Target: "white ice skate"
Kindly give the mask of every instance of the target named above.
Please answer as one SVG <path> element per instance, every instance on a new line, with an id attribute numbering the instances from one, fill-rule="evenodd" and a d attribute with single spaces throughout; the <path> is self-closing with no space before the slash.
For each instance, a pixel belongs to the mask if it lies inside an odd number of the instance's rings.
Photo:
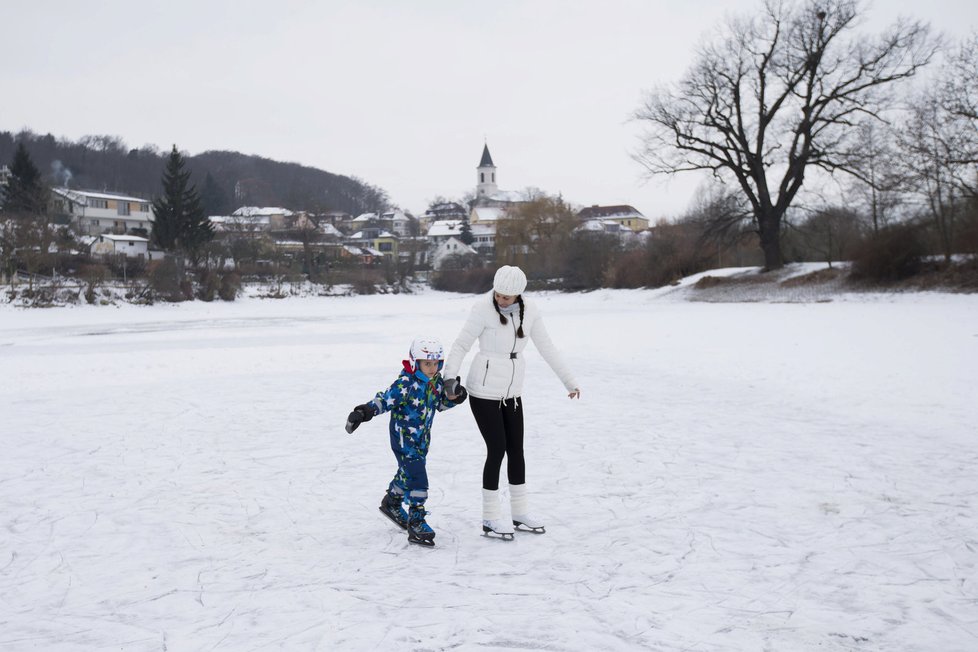
<path id="1" fill-rule="evenodd" d="M 491 490 L 483 489 L 483 535 L 490 538 L 496 538 L 504 540 L 513 540 L 514 536 L 514 531 L 508 520 L 504 520 L 501 513 L 498 490 Z"/>
<path id="2" fill-rule="evenodd" d="M 530 532 L 538 534 L 545 533 L 545 528 L 543 522 L 530 514 L 529 509 L 529 502 L 525 484 L 510 485 L 510 494 L 512 510 L 512 517 L 513 525 L 516 530 Z"/>
<path id="3" fill-rule="evenodd" d="M 484 536 L 491 538 L 499 538 L 505 540 L 512 540 L 514 537 L 514 529 L 508 525 L 507 522 L 499 519 L 483 520 L 483 530 Z"/>
<path id="4" fill-rule="evenodd" d="M 513 525 L 515 530 L 535 533 L 540 534 L 545 533 L 545 528 L 543 522 L 531 515 L 521 515 L 513 514 Z"/>

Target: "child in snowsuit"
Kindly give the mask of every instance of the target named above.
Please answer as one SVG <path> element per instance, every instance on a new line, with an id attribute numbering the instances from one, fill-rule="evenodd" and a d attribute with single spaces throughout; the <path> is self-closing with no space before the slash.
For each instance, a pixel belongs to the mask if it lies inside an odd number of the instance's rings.
<path id="1" fill-rule="evenodd" d="M 348 417 L 346 428 L 350 434 L 363 422 L 385 412 L 391 412 L 389 431 L 391 447 L 397 461 L 398 469 L 380 505 L 381 512 L 407 531 L 409 542 L 432 546 L 435 533 L 426 522 L 424 505 L 427 497 L 428 481 L 426 470 L 426 457 L 429 448 L 431 428 L 435 412 L 449 409 L 465 401 L 468 392 L 459 385 L 450 396 L 445 392 L 445 384 L 439 372 L 444 363 L 443 347 L 436 339 L 420 338 L 411 343 L 410 360 L 403 361 L 404 368 L 389 389 L 377 393 L 372 401 L 355 407 Z M 407 503 L 408 511 L 404 510 L 403 503 Z"/>

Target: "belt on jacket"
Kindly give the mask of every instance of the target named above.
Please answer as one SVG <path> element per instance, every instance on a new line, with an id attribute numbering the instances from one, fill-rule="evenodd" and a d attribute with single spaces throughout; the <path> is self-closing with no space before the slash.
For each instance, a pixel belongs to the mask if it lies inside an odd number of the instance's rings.
<path id="1" fill-rule="evenodd" d="M 489 358 L 504 359 L 516 359 L 520 356 L 520 352 L 506 352 L 498 353 L 481 351 L 482 354 Z"/>

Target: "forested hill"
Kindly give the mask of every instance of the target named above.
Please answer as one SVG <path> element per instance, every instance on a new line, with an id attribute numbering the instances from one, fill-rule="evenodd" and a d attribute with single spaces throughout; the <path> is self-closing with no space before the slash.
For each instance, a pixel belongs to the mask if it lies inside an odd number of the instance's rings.
<path id="1" fill-rule="evenodd" d="M 230 151 L 210 151 L 185 157 L 208 214 L 227 214 L 244 205 L 277 206 L 314 212 L 341 210 L 354 215 L 387 209 L 390 205 L 386 192 L 359 179 L 293 163 L 286 163 Z M 86 136 L 76 142 L 30 132 L 0 132 L 0 165 L 11 163 L 17 142 L 23 142 L 35 164 L 51 186 L 68 185 L 72 189 L 118 192 L 151 198 L 160 192 L 164 161 L 170 150 L 148 146 L 132 149 L 116 136 Z"/>

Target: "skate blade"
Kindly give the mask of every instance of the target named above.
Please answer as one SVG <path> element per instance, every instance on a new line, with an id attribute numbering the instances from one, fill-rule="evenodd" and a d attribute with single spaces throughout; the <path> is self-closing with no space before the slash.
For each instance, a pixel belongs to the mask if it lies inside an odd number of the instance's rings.
<path id="1" fill-rule="evenodd" d="M 546 532 L 545 528 L 544 526 L 536 527 L 531 527 L 519 522 L 514 521 L 514 528 L 516 531 L 523 532 L 538 534 L 542 534 Z"/>
<path id="2" fill-rule="evenodd" d="M 514 533 L 500 533 L 483 526 L 483 536 L 490 539 L 502 540 L 506 541 L 510 541 L 514 540 Z"/>
<path id="3" fill-rule="evenodd" d="M 433 539 L 423 539 L 409 538 L 408 542 L 415 545 L 432 548 L 435 546 Z"/>

